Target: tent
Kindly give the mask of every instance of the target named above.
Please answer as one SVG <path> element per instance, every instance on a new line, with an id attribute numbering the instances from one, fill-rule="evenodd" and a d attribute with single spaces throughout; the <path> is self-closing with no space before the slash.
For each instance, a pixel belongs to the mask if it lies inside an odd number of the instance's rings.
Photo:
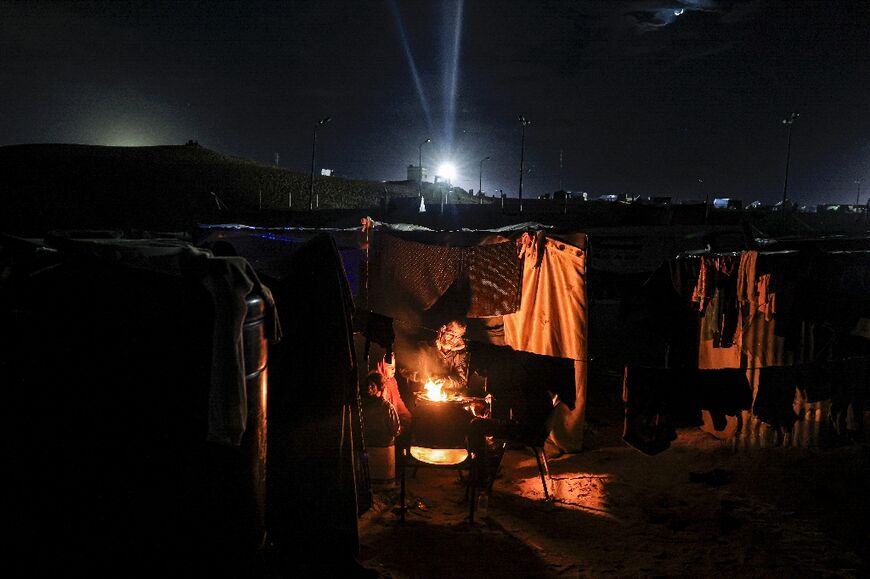
<path id="1" fill-rule="evenodd" d="M 8 498 L 15 500 L 4 516 L 5 535 L 13 542 L 11 566 L 38 575 L 73 573 L 108 576 L 246 573 L 258 567 L 264 539 L 267 341 L 281 338 L 270 292 L 244 260 L 237 257 L 217 257 L 180 239 L 126 239 L 104 232 L 78 232 L 31 240 L 0 237 L 0 377 L 6 391 L 7 465 L 11 472 Z"/>
<path id="2" fill-rule="evenodd" d="M 586 291 L 586 236 L 581 233 L 552 234 L 539 224 L 525 223 L 493 230 L 436 231 L 420 226 L 381 223 L 366 218 L 360 227 L 329 230 L 315 230 L 299 228 L 267 229 L 221 225 L 204 228 L 200 242 L 206 245 L 221 240 L 231 244 L 263 273 L 280 261 L 274 249 L 276 244 L 294 244 L 324 231 L 333 238 L 342 257 L 357 311 L 384 316 L 394 321 L 400 360 L 406 345 L 433 334 L 434 328 L 451 318 L 460 317 L 469 320 L 469 338 L 480 354 L 472 354 L 472 359 L 513 360 L 526 370 L 526 383 L 518 387 L 537 389 L 536 396 L 549 392 L 557 396 L 549 434 L 550 442 L 563 451 L 579 451 L 582 445 L 586 390 L 587 314 Z M 554 368 L 550 375 L 557 383 L 547 384 L 542 373 Z M 361 370 L 374 365 L 373 360 L 360 360 Z M 366 329 L 358 324 L 358 336 Z M 510 356 L 513 351 L 525 355 Z"/>

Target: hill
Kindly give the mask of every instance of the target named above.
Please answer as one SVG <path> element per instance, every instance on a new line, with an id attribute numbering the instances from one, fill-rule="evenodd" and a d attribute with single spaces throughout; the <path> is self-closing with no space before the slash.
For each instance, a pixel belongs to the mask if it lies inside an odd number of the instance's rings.
<path id="1" fill-rule="evenodd" d="M 110 147 L 62 144 L 0 146 L 0 230 L 13 234 L 38 236 L 51 229 L 137 229 L 157 231 L 188 231 L 199 222 L 226 221 L 229 215 L 286 212 L 288 223 L 295 214 L 308 209 L 309 175 L 215 152 L 197 145 L 142 147 Z M 383 198 L 414 194 L 394 185 L 387 191 L 383 183 L 316 176 L 314 186 L 320 208 L 377 208 L 384 202 Z M 471 196 L 459 194 L 460 202 L 472 202 Z M 434 202 L 434 192 L 428 192 Z"/>
<path id="2" fill-rule="evenodd" d="M 23 236 L 40 237 L 52 229 L 100 229 L 161 232 L 192 232 L 199 223 L 238 223 L 274 227 L 289 225 L 322 226 L 355 226 L 364 214 L 393 222 L 412 222 L 438 229 L 487 228 L 528 221 L 540 221 L 571 232 L 579 228 L 671 225 L 735 226 L 741 222 L 751 222 L 760 236 L 867 235 L 870 229 L 869 215 L 844 212 L 792 213 L 787 220 L 771 208 L 756 210 L 709 210 L 702 204 L 656 206 L 575 199 L 525 199 L 525 213 L 519 213 L 517 200 L 477 199 L 458 189 L 450 196 L 448 208 L 440 209 L 441 195 L 432 184 L 423 184 L 429 213 L 418 214 L 417 185 L 412 182 L 376 182 L 317 176 L 314 182 L 318 211 L 308 212 L 309 173 L 301 173 L 216 152 L 196 145 L 141 147 L 112 147 L 60 144 L 0 146 L 0 232 Z"/>

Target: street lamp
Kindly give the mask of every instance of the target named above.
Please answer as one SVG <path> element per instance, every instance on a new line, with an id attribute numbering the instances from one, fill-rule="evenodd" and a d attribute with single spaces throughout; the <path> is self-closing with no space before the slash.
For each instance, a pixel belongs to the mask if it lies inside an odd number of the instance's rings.
<path id="1" fill-rule="evenodd" d="M 486 156 L 479 161 L 479 183 L 478 194 L 481 200 L 480 202 L 482 203 L 482 169 L 483 163 L 491 158 L 490 156 Z"/>
<path id="2" fill-rule="evenodd" d="M 784 186 L 782 200 L 782 206 L 783 218 L 785 215 L 787 196 L 787 191 L 789 167 L 790 158 L 791 136 L 792 125 L 799 116 L 798 112 L 792 112 L 787 119 L 783 119 L 782 123 L 786 125 L 788 129 L 787 134 L 787 153 L 785 169 Z"/>
<path id="3" fill-rule="evenodd" d="M 308 210 L 312 211 L 312 204 L 314 188 L 314 176 L 316 152 L 317 132 L 319 127 L 324 125 L 331 121 L 331 117 L 325 117 L 315 124 L 313 131 L 313 138 L 311 162 L 310 183 L 309 189 Z M 319 196 L 317 206 L 319 207 Z"/>
<path id="4" fill-rule="evenodd" d="M 422 198 L 422 147 L 423 145 L 431 142 L 431 138 L 427 138 L 427 139 L 420 143 L 418 149 L 419 153 L 419 157 L 418 172 L 419 170 L 418 179 L 418 193 Z"/>
<path id="5" fill-rule="evenodd" d="M 523 187 L 524 159 L 524 144 L 525 128 L 531 124 L 523 115 L 518 116 L 518 120 L 521 124 L 522 129 L 521 148 L 520 173 L 518 197 L 519 197 L 519 212 L 522 213 L 523 211 L 522 199 Z"/>
<path id="6" fill-rule="evenodd" d="M 859 206 L 860 204 L 860 199 L 861 189 L 862 179 L 859 177 L 855 179 L 855 184 L 857 185 L 856 204 L 854 205 Z"/>

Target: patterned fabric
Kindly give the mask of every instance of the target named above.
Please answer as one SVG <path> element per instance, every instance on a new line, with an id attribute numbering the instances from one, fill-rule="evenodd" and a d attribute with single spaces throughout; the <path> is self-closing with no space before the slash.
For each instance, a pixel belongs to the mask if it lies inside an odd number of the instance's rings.
<path id="1" fill-rule="evenodd" d="M 461 253 L 457 248 L 411 242 L 385 234 L 374 235 L 370 263 L 370 299 L 373 304 L 382 304 L 384 309 L 390 310 L 391 296 L 400 292 L 411 307 L 425 311 L 432 307 L 458 277 L 461 270 Z M 391 316 L 392 311 L 384 311 L 373 306 L 371 310 Z"/>
<path id="2" fill-rule="evenodd" d="M 522 270 L 520 261 L 516 254 L 516 247 L 513 242 L 474 246 L 463 251 L 463 274 L 467 276 L 471 292 L 471 303 L 467 317 L 486 317 L 510 314 L 518 310 L 520 303 Z"/>
<path id="3" fill-rule="evenodd" d="M 407 311 L 418 312 L 430 310 L 449 289 L 455 288 L 462 297 L 464 311 L 458 313 L 470 318 L 498 316 L 515 312 L 519 308 L 521 280 L 521 263 L 512 242 L 466 247 L 452 247 L 408 241 L 383 233 L 374 236 L 370 259 L 369 310 L 400 319 L 408 319 Z"/>

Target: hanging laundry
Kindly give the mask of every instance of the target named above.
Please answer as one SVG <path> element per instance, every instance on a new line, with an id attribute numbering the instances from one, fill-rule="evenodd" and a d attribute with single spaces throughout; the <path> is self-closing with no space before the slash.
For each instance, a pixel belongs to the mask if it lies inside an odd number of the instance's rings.
<path id="1" fill-rule="evenodd" d="M 836 433 L 841 436 L 851 436 L 861 431 L 863 426 L 864 403 L 868 393 L 868 375 L 866 358 L 860 357 L 825 362 L 823 370 L 831 379 L 831 421 Z"/>
<path id="2" fill-rule="evenodd" d="M 738 295 L 737 288 L 740 254 L 726 254 L 724 255 L 710 255 L 702 256 L 701 269 L 696 287 L 692 298 L 705 318 L 703 338 L 712 340 L 714 348 L 729 348 L 733 346 L 738 324 Z"/>
<path id="3" fill-rule="evenodd" d="M 788 366 L 771 366 L 760 369 L 757 391 L 752 409 L 755 416 L 762 421 L 774 427 L 790 430 L 798 417 L 794 410 L 795 395 L 797 390 L 797 368 Z"/>
<path id="4" fill-rule="evenodd" d="M 676 426 L 701 425 L 701 411 L 706 410 L 710 414 L 715 431 L 725 430 L 728 416 L 735 417 L 752 407 L 752 391 L 744 370 L 733 368 L 705 370 L 691 369 L 655 368 L 627 365 L 624 372 L 623 395 L 625 414 L 623 440 L 633 447 L 647 454 L 655 454 L 665 450 L 676 437 Z"/>
<path id="5" fill-rule="evenodd" d="M 625 418 L 622 438 L 629 445 L 647 455 L 654 455 L 666 450 L 677 436 L 673 418 L 673 409 L 676 404 L 676 386 L 673 380 L 675 373 L 671 371 L 646 367 L 626 366 L 624 375 L 623 398 L 625 405 Z"/>
<path id="6" fill-rule="evenodd" d="M 739 416 L 743 410 L 749 410 L 752 405 L 752 389 L 749 384 L 745 370 L 740 368 L 722 368 L 720 369 L 703 369 L 684 373 L 689 384 L 683 388 L 688 392 L 694 387 L 696 391 L 694 395 L 699 407 L 709 412 L 716 430 L 723 430 L 726 425 L 726 416 Z"/>

